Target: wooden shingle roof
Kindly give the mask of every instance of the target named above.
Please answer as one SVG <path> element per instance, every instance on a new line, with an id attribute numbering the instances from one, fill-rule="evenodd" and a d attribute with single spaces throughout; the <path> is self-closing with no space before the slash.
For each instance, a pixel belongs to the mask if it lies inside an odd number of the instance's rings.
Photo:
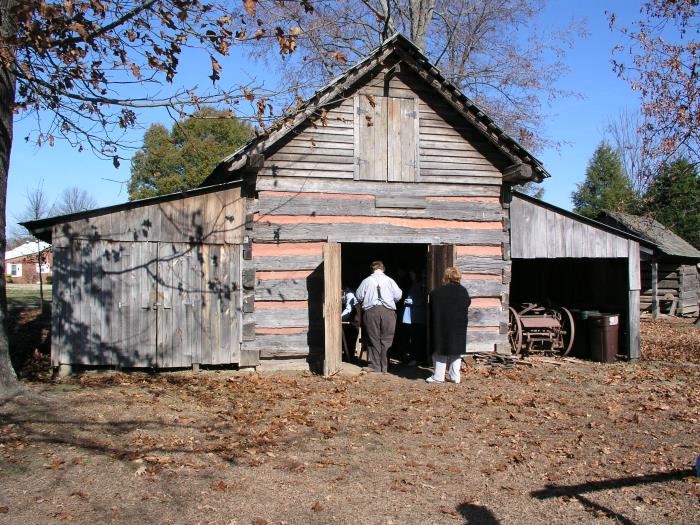
<path id="1" fill-rule="evenodd" d="M 605 212 L 605 215 L 627 230 L 654 243 L 662 253 L 671 256 L 693 258 L 700 259 L 700 251 L 662 224 L 650 217 L 633 215 L 620 212 Z"/>

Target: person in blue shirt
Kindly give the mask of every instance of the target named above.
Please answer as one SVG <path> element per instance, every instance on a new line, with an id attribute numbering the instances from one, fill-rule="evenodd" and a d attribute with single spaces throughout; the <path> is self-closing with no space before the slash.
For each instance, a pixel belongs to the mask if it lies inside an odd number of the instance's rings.
<path id="1" fill-rule="evenodd" d="M 404 308 L 402 316 L 402 320 L 404 337 L 403 351 L 405 352 L 405 358 L 409 366 L 416 366 L 419 361 L 425 360 L 426 346 L 426 306 L 425 287 L 422 272 L 411 270 L 409 273 L 411 284 L 407 295 L 404 301 Z"/>
<path id="2" fill-rule="evenodd" d="M 362 318 L 363 336 L 367 341 L 369 365 L 366 371 L 386 373 L 388 369 L 388 351 L 393 341 L 396 324 L 396 302 L 402 298 L 402 292 L 394 280 L 384 274 L 385 267 L 381 261 L 373 261 L 370 266 L 372 274 L 362 281 L 356 292 L 356 296 L 362 305 Z"/>

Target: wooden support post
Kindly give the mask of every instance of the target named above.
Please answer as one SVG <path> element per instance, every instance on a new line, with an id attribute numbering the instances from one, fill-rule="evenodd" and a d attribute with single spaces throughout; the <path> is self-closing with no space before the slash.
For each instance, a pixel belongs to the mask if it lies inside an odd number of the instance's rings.
<path id="1" fill-rule="evenodd" d="M 658 316 L 659 312 L 658 287 L 658 263 L 656 253 L 653 253 L 651 260 L 651 278 L 652 296 L 651 303 L 652 319 L 656 320 Z"/>
<path id="2" fill-rule="evenodd" d="M 192 363 L 192 372 L 194 373 L 198 373 L 200 369 L 200 364 L 198 363 Z"/>
<path id="3" fill-rule="evenodd" d="M 627 345 L 628 356 L 630 360 L 635 360 L 640 358 L 640 291 L 641 287 L 640 256 L 639 246 L 637 242 L 629 240 L 628 261 L 628 307 Z"/>

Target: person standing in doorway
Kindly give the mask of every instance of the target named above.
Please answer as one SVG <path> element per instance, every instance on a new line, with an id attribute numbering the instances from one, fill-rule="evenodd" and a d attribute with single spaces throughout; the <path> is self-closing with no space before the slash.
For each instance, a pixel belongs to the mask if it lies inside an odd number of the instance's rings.
<path id="1" fill-rule="evenodd" d="M 466 351 L 466 338 L 468 319 L 468 311 L 471 301 L 468 291 L 460 284 L 461 278 L 461 272 L 456 267 L 449 267 L 444 272 L 443 285 L 433 290 L 429 295 L 429 315 L 431 348 L 433 353 L 434 374 L 425 380 L 430 383 L 437 382 L 444 382 L 446 369 L 449 365 L 449 381 L 456 383 L 460 382 L 461 355 Z"/>
<path id="2" fill-rule="evenodd" d="M 401 318 L 404 337 L 402 339 L 402 350 L 405 354 L 405 360 L 409 366 L 417 366 L 419 358 L 421 361 L 425 361 L 426 327 L 426 302 L 424 281 L 421 271 L 411 270 L 409 274 L 411 282 L 409 290 L 404 302 L 404 310 Z"/>
<path id="3" fill-rule="evenodd" d="M 388 369 L 388 351 L 393 341 L 396 324 L 396 302 L 402 298 L 402 292 L 394 280 L 384 274 L 385 267 L 381 261 L 373 261 L 370 266 L 372 274 L 362 281 L 356 292 L 356 299 L 362 303 L 362 321 L 363 337 L 367 339 L 367 344 L 369 364 L 368 371 L 386 373 Z"/>

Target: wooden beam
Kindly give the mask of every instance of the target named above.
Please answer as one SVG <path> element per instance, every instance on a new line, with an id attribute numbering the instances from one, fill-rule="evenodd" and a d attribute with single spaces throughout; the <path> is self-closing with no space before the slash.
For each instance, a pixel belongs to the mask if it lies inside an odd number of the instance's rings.
<path id="1" fill-rule="evenodd" d="M 653 254 L 651 261 L 651 278 L 652 294 L 651 301 L 652 319 L 657 319 L 659 311 L 658 290 L 658 263 L 657 259 L 656 254 Z"/>
<path id="2" fill-rule="evenodd" d="M 518 163 L 508 167 L 503 170 L 503 180 L 506 182 L 512 182 L 520 180 L 533 180 L 532 169 L 530 165 L 522 163 Z"/>
<path id="3" fill-rule="evenodd" d="M 628 307 L 627 347 L 629 360 L 637 360 L 640 356 L 640 291 L 641 287 L 640 264 L 640 257 L 639 246 L 637 242 L 629 240 L 628 259 Z"/>
<path id="4" fill-rule="evenodd" d="M 257 153 L 251 153 L 246 156 L 246 168 L 253 170 L 261 169 L 264 165 L 265 159 L 264 155 Z"/>

